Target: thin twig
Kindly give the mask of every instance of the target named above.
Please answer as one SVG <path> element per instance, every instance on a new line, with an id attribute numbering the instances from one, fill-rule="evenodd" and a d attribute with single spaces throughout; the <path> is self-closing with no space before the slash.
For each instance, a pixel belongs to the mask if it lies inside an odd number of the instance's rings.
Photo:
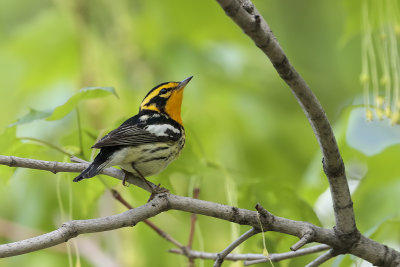
<path id="1" fill-rule="evenodd" d="M 197 219 L 197 215 L 194 213 L 192 213 L 191 216 L 191 225 L 189 235 L 188 243 L 187 247 L 190 251 L 192 248 L 195 230 L 195 226 Z M 198 199 L 199 197 L 200 189 L 197 187 L 196 186 L 193 190 L 193 197 L 194 199 Z M 194 258 L 189 257 L 188 266 L 190 267 L 195 267 Z"/>
<path id="2" fill-rule="evenodd" d="M 329 249 L 330 247 L 326 245 L 317 245 L 312 247 L 300 249 L 294 252 L 293 251 L 282 253 L 275 253 L 269 254 L 271 261 L 276 262 L 292 258 L 309 254 L 315 253 Z M 226 255 L 225 260 L 234 261 L 246 261 L 245 263 L 249 264 L 247 265 L 269 261 L 263 254 L 255 254 L 251 253 L 245 254 L 231 254 Z M 182 255 L 188 257 L 199 259 L 205 259 L 214 260 L 218 257 L 218 253 L 213 253 L 200 251 L 190 250 L 187 251 L 188 255 L 180 249 L 170 249 L 169 252 Z"/>
<path id="3" fill-rule="evenodd" d="M 190 249 L 192 248 L 193 241 L 195 229 L 196 219 L 197 221 L 197 215 L 194 213 L 192 213 L 191 216 L 191 224 L 189 236 L 188 243 L 187 247 Z M 199 197 L 200 189 L 196 187 L 196 188 L 193 189 L 193 197 L 194 199 L 198 199 Z"/>
<path id="4" fill-rule="evenodd" d="M 79 107 L 75 107 L 77 120 L 78 134 L 78 138 L 80 150 L 80 153 L 84 159 L 86 159 L 85 152 L 83 145 L 83 139 L 82 132 L 81 121 L 80 116 Z"/>
<path id="5" fill-rule="evenodd" d="M 146 219 L 142 221 L 159 235 L 163 238 L 177 247 L 181 249 L 185 248 L 182 244 L 160 228 L 150 221 Z M 129 204 L 120 194 L 117 190 L 113 189 L 110 189 L 111 192 L 113 197 L 125 206 L 125 207 L 129 209 L 133 209 L 134 207 Z"/>
<path id="6" fill-rule="evenodd" d="M 143 222 L 151 228 L 159 235 L 166 240 L 173 244 L 177 247 L 181 249 L 184 247 L 181 243 L 168 234 L 153 223 L 152 222 L 148 220 L 144 220 Z M 129 204 L 120 194 L 117 190 L 109 188 L 113 197 L 127 208 L 129 209 L 133 209 L 134 207 Z M 71 161 L 76 162 L 82 163 L 86 163 L 86 161 L 74 156 L 73 155 L 70 159 Z"/>
<path id="7" fill-rule="evenodd" d="M 270 254 L 268 258 L 266 257 L 259 259 L 246 261 L 244 262 L 244 266 L 249 266 L 255 264 L 271 261 L 276 262 L 284 260 L 301 256 L 310 254 L 315 253 L 329 249 L 330 247 L 326 245 L 318 245 L 312 247 L 300 249 L 296 251 L 293 251 L 284 253 Z"/>
<path id="8" fill-rule="evenodd" d="M 220 253 L 217 254 L 217 257 L 215 261 L 213 266 L 216 267 L 220 267 L 222 264 L 225 258 L 228 254 L 242 243 L 248 239 L 252 236 L 258 233 L 259 231 L 254 228 L 251 229 L 242 235 L 237 239 L 233 242 L 225 249 Z"/>
<path id="9" fill-rule="evenodd" d="M 291 247 L 289 248 L 293 251 L 295 251 L 299 249 L 305 245 L 311 242 L 313 237 L 314 231 L 313 233 L 311 226 L 310 229 L 304 233 L 300 240 Z"/>
<path id="10" fill-rule="evenodd" d="M 314 240 L 315 234 L 315 226 L 310 223 L 305 222 L 301 232 L 297 234 L 299 234 L 300 240 L 293 245 L 290 249 L 293 251 L 295 251 L 299 249 L 308 243 L 312 242 Z M 263 223 L 267 224 L 267 226 L 271 226 L 273 223 L 276 217 L 269 212 L 260 205 L 262 204 L 257 203 L 255 207 L 257 211 L 261 216 L 263 219 Z"/>
<path id="11" fill-rule="evenodd" d="M 71 157 L 74 156 L 73 154 L 62 148 L 47 141 L 36 138 L 30 137 L 18 137 L 18 139 L 23 140 L 27 140 L 39 143 L 40 144 L 51 148 L 63 154 L 67 155 Z"/>
<path id="12" fill-rule="evenodd" d="M 321 255 L 311 262 L 304 267 L 315 267 L 319 266 L 330 259 L 336 256 L 337 254 L 333 251 L 335 250 L 331 249 L 330 250 Z"/>

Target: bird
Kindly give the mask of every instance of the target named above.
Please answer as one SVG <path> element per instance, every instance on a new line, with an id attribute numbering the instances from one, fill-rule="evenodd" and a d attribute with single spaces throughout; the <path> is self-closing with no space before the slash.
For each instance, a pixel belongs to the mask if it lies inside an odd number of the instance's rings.
<path id="1" fill-rule="evenodd" d="M 100 149 L 100 151 L 90 165 L 72 180 L 75 182 L 94 177 L 100 173 L 106 168 L 113 166 L 118 166 L 125 172 L 131 173 L 134 176 L 145 180 L 151 189 L 155 190 L 146 179 L 146 177 L 158 174 L 180 155 L 185 143 L 185 130 L 183 126 L 181 115 L 181 107 L 184 89 L 193 77 L 193 75 L 179 82 L 167 82 L 159 84 L 150 90 L 141 102 L 138 114 L 128 119 L 117 128 L 113 130 L 96 142 L 91 148 Z M 122 182 L 125 185 L 127 174 Z"/>

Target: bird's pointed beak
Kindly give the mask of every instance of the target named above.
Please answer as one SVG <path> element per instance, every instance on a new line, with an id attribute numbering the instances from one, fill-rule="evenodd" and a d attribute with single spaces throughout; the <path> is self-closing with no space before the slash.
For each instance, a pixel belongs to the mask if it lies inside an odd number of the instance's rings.
<path id="1" fill-rule="evenodd" d="M 187 78 L 180 82 L 176 88 L 176 90 L 180 90 L 184 88 L 185 88 L 185 87 L 190 81 L 193 77 L 194 76 L 191 76 Z"/>

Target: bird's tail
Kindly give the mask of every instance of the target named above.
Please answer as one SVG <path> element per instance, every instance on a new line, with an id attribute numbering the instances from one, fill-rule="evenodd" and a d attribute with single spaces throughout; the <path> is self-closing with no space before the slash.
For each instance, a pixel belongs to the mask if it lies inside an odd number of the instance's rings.
<path id="1" fill-rule="evenodd" d="M 111 157 L 114 152 L 112 149 L 105 149 L 103 148 L 93 161 L 83 172 L 73 179 L 74 183 L 80 181 L 84 179 L 91 178 L 95 176 L 100 173 L 103 169 L 107 167 L 113 157 Z"/>
<path id="2" fill-rule="evenodd" d="M 77 182 L 87 178 L 91 178 L 95 176 L 103 170 L 105 164 L 101 164 L 94 162 L 88 166 L 85 170 L 72 180 L 75 182 Z M 103 165 L 103 169 L 102 167 Z"/>

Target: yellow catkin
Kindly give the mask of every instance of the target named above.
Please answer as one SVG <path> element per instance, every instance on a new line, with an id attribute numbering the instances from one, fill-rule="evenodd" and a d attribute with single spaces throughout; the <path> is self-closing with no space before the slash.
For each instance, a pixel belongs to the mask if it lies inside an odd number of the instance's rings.
<path id="1" fill-rule="evenodd" d="M 376 99 L 376 106 L 377 104 L 376 110 L 376 114 L 379 120 L 382 120 L 384 115 L 384 109 L 383 109 L 385 101 L 384 97 L 380 96 L 377 96 Z"/>
<path id="2" fill-rule="evenodd" d="M 391 125 L 394 125 L 399 123 L 400 115 L 399 111 L 397 110 L 394 112 L 393 113 L 391 117 Z"/>
<path id="3" fill-rule="evenodd" d="M 376 99 L 377 106 L 380 108 L 383 106 L 384 102 L 385 102 L 384 97 L 380 96 L 377 96 Z"/>
<path id="4" fill-rule="evenodd" d="M 371 110 L 371 109 L 368 108 L 366 111 L 366 118 L 368 122 L 371 122 L 373 118 L 373 114 Z"/>
<path id="5" fill-rule="evenodd" d="M 385 115 L 387 118 L 391 118 L 392 114 L 390 106 L 386 106 L 385 111 Z"/>
<path id="6" fill-rule="evenodd" d="M 382 120 L 384 115 L 384 110 L 381 108 L 376 108 L 376 114 L 379 120 Z"/>

